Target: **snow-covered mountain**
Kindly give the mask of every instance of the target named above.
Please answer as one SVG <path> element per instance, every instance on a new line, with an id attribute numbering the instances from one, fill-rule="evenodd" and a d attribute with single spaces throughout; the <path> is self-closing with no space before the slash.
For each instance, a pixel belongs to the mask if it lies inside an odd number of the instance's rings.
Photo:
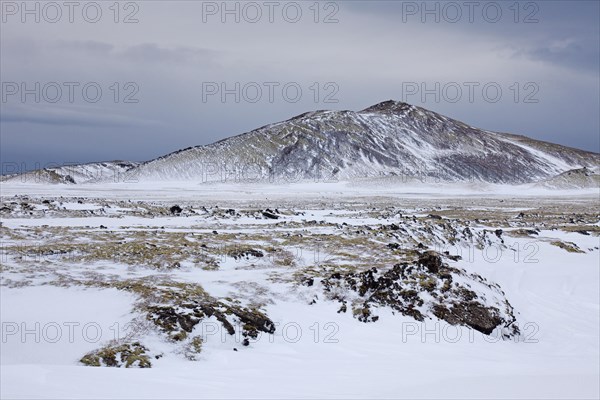
<path id="1" fill-rule="evenodd" d="M 96 163 L 42 170 L 3 179 L 63 183 L 123 182 L 156 181 L 237 182 L 278 182 L 318 181 L 322 182 L 381 177 L 399 177 L 402 181 L 520 183 L 543 181 L 570 170 L 585 168 L 597 169 L 600 164 L 600 154 L 536 140 L 523 136 L 482 130 L 417 106 L 389 100 L 360 111 L 318 111 L 310 112 L 208 145 L 187 148 L 141 164 L 124 162 Z"/>
<path id="2" fill-rule="evenodd" d="M 556 189 L 595 188 L 600 188 L 600 174 L 585 167 L 580 169 L 569 170 L 549 179 L 537 183 L 536 186 L 545 188 Z"/>
<path id="3" fill-rule="evenodd" d="M 273 124 L 205 146 L 197 146 L 178 151 L 140 165 L 130 172 L 138 180 L 181 180 L 235 182 L 240 181 L 260 181 L 293 182 L 303 180 L 350 180 L 358 178 L 401 175 L 407 179 L 450 181 L 482 181 L 500 183 L 520 183 L 543 180 L 572 169 L 600 166 L 600 154 L 531 139 L 523 136 L 485 131 L 425 109 L 397 101 L 385 101 L 361 111 L 318 111 L 305 113 L 285 121 Z"/>
<path id="4" fill-rule="evenodd" d="M 59 183 L 72 184 L 102 182 L 107 182 L 111 181 L 120 182 L 124 181 L 129 171 L 140 164 L 136 162 L 122 161 L 109 161 L 107 162 L 98 162 L 74 165 L 66 165 L 46 168 L 18 174 L 7 175 L 0 178 L 0 181 L 6 181 L 28 183 Z"/>

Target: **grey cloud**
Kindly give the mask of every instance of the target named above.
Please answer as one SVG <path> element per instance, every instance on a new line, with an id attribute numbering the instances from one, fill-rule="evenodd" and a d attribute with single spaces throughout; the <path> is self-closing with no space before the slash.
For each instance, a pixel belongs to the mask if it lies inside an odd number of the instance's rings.
<path id="1" fill-rule="evenodd" d="M 528 50 L 523 50 L 516 53 L 517 56 L 522 56 L 560 66 L 591 72 L 597 74 L 600 64 L 600 51 L 596 43 L 586 43 L 582 41 L 578 41 L 566 40 L 564 44 L 542 46 Z"/>
<path id="2" fill-rule="evenodd" d="M 465 2 L 379 1 L 365 2 L 353 1 L 344 3 L 344 7 L 351 12 L 374 15 L 382 19 L 393 21 L 403 30 L 412 27 L 442 30 L 446 32 L 457 31 L 469 32 L 477 37 L 487 37 L 492 44 L 498 39 L 510 43 L 513 48 L 513 56 L 536 60 L 586 73 L 592 72 L 596 73 L 600 67 L 600 47 L 598 42 L 600 35 L 598 16 L 600 12 L 600 3 L 596 1 L 559 1 L 475 2 L 474 21 L 468 22 L 468 9 Z M 483 18 L 482 9 L 486 3 L 495 3 L 502 11 L 502 18 L 496 23 L 489 23 Z M 448 22 L 442 11 L 451 2 L 462 11 L 462 16 L 457 23 Z M 524 24 L 525 20 L 538 21 Z M 440 23 L 435 23 L 437 14 Z M 439 12 L 426 12 L 435 9 Z M 423 18 L 427 23 L 421 23 Z M 563 41 L 565 45 L 558 45 Z"/>
<path id="3" fill-rule="evenodd" d="M 218 54 L 217 51 L 202 48 L 180 47 L 171 48 L 161 47 L 154 43 L 146 43 L 128 47 L 119 53 L 120 56 L 135 62 L 146 62 L 159 63 L 163 62 L 176 63 L 186 63 L 205 62 L 212 63 Z"/>
<path id="4" fill-rule="evenodd" d="M 128 46 L 118 47 L 111 43 L 93 40 L 64 40 L 48 41 L 42 45 L 27 38 L 15 38 L 5 44 L 2 52 L 12 57 L 21 57 L 23 61 L 45 57 L 50 53 L 56 56 L 57 52 L 69 55 L 76 54 L 86 57 L 101 57 L 104 62 L 108 59 L 121 60 L 134 63 L 149 63 L 158 64 L 162 63 L 177 64 L 214 64 L 221 53 L 215 50 L 203 48 L 181 46 L 171 47 L 161 46 L 156 43 L 144 43 Z"/>
<path id="5" fill-rule="evenodd" d="M 17 107 L 5 106 L 0 117 L 0 123 L 24 123 L 89 127 L 120 127 L 122 128 L 140 126 L 150 126 L 159 123 L 148 119 L 142 119 L 118 114 L 105 109 L 86 109 L 83 107 L 43 107 L 27 106 L 25 105 Z"/>
<path id="6" fill-rule="evenodd" d="M 390 98 L 402 100 L 402 82 L 501 81 L 506 94 L 499 104 L 431 102 L 419 105 L 483 128 L 517 133 L 591 150 L 598 150 L 598 2 L 540 2 L 539 24 L 513 24 L 508 13 L 502 23 L 421 24 L 417 16 L 402 24 L 401 2 L 339 1 L 339 24 L 314 24 L 309 8 L 302 23 L 221 24 L 216 16 L 212 24 L 199 24 L 198 2 L 178 2 L 176 7 L 164 1 L 144 2 L 144 15 L 139 24 L 72 25 L 16 24 L 2 26 L 1 48 L 2 81 L 97 81 L 107 88 L 114 82 L 136 82 L 139 86 L 139 104 L 113 104 L 107 89 L 104 103 L 63 105 L 67 110 L 48 110 L 41 107 L 19 110 L 2 106 L 2 156 L 17 159 L 43 159 L 54 145 L 53 159 L 75 155 L 80 162 L 116 158 L 144 160 L 192 145 L 205 144 L 310 110 L 328 108 L 357 110 Z M 228 100 L 224 103 L 218 94 L 203 102 L 202 82 L 226 82 L 229 88 L 236 82 L 300 82 L 305 94 L 297 104 L 283 101 L 279 85 L 273 102 L 268 102 L 266 92 L 258 103 Z M 508 88 L 514 82 L 540 81 L 539 104 L 515 103 Z M 337 82 L 339 104 L 324 103 L 324 82 Z M 41 151 L 36 156 L 30 140 L 23 137 L 35 137 Z M 313 92 L 313 82 L 320 82 L 320 92 Z M 512 2 L 502 2 L 507 10 Z"/>
<path id="7" fill-rule="evenodd" d="M 55 43 L 55 47 L 65 50 L 70 51 L 82 51 L 91 53 L 95 53 L 101 55 L 108 55 L 113 51 L 115 47 L 113 44 L 91 40 L 79 41 L 70 41 L 60 40 Z"/>

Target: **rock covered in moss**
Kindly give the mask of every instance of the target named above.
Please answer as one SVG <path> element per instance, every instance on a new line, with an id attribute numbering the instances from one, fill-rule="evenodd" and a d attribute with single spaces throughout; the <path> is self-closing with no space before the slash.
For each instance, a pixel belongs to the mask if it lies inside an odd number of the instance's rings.
<path id="1" fill-rule="evenodd" d="M 151 358 L 147 353 L 149 349 L 138 342 L 110 345 L 91 352 L 85 355 L 80 361 L 83 365 L 90 366 L 122 367 L 129 368 L 133 367 L 142 368 L 148 368 L 152 367 Z"/>
<path id="2" fill-rule="evenodd" d="M 269 317 L 258 309 L 245 307 L 235 304 L 230 304 L 214 299 L 209 298 L 196 301 L 188 301 L 173 305 L 150 305 L 146 307 L 148 319 L 156 325 L 174 341 L 184 341 L 193 330 L 195 326 L 203 320 L 213 317 L 218 320 L 229 335 L 234 335 L 236 331 L 236 326 L 241 327 L 241 332 L 244 337 L 257 338 L 260 332 L 271 334 L 275 333 L 275 325 Z"/>
<path id="3" fill-rule="evenodd" d="M 469 274 L 464 270 L 451 267 L 444 262 L 440 254 L 433 251 L 426 251 L 420 255 L 414 263 L 397 264 L 386 270 L 379 270 L 375 268 L 360 272 L 334 272 L 320 281 L 323 289 L 330 299 L 341 302 L 344 308 L 348 301 L 353 304 L 353 314 L 360 322 L 375 322 L 379 318 L 372 313 L 374 308 L 384 306 L 420 321 L 430 318 L 436 317 L 454 325 L 464 325 L 488 335 L 492 333 L 496 328 L 500 328 L 504 337 L 510 337 L 519 334 L 513 309 L 498 285 L 489 283 L 478 274 Z"/>

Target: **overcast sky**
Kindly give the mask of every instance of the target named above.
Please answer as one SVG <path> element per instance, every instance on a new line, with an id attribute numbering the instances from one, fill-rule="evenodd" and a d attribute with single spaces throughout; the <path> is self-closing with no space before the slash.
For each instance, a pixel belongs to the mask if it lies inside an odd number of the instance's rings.
<path id="1" fill-rule="evenodd" d="M 75 2 L 70 7 L 61 2 L 23 2 L 1 1 L 0 70 L 2 85 L 0 152 L 3 166 L 16 162 L 28 169 L 43 165 L 106 160 L 148 160 L 185 147 L 206 144 L 315 109 L 341 109 L 360 110 L 378 102 L 391 99 L 407 101 L 488 130 L 516 133 L 596 152 L 600 151 L 599 1 L 477 2 L 391 2 L 357 1 L 321 2 L 254 2 L 146 1 L 122 2 L 116 8 L 113 1 Z"/>

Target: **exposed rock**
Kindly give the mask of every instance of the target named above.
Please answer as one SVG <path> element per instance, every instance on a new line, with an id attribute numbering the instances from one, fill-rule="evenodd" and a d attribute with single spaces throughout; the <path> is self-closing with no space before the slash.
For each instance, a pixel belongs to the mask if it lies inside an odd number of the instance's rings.
<path id="1" fill-rule="evenodd" d="M 433 251 L 427 251 L 419 258 L 418 263 L 424 266 L 428 269 L 428 271 L 435 274 L 438 273 L 443 264 L 442 259 L 439 254 Z"/>
<path id="2" fill-rule="evenodd" d="M 235 326 L 239 322 L 242 329 L 242 335 L 254 338 L 258 337 L 259 331 L 271 334 L 275 332 L 275 324 L 263 313 L 255 309 L 246 308 L 236 305 L 231 305 L 212 299 L 206 299 L 199 302 L 180 303 L 176 306 L 152 305 L 146 307 L 147 313 L 147 318 L 168 334 L 173 341 L 184 341 L 193 330 L 196 325 L 206 318 L 214 317 L 220 322 L 229 335 L 235 335 Z"/>
<path id="3" fill-rule="evenodd" d="M 89 353 L 84 356 L 80 362 L 88 366 L 126 367 L 125 368 L 135 367 L 142 368 L 149 368 L 153 365 L 150 361 L 150 357 L 147 353 L 148 349 L 138 342 L 130 343 L 119 345 L 110 345 Z"/>
<path id="4" fill-rule="evenodd" d="M 267 218 L 270 219 L 279 219 L 279 216 L 273 213 L 271 210 L 267 209 L 268 210 L 262 211 L 262 215 Z"/>
<path id="5" fill-rule="evenodd" d="M 467 301 L 454 304 L 447 308 L 442 305 L 435 305 L 432 310 L 434 315 L 444 320 L 453 325 L 467 325 L 487 335 L 491 334 L 496 327 L 500 325 L 503 321 L 499 314 L 499 310 L 493 307 L 486 307 L 475 301 Z"/>
<path id="6" fill-rule="evenodd" d="M 236 260 L 243 258 L 258 257 L 256 258 L 264 257 L 264 255 L 261 251 L 250 248 L 244 248 L 240 249 L 235 249 L 228 252 L 228 255 Z"/>
<path id="7" fill-rule="evenodd" d="M 463 270 L 453 268 L 443 263 L 441 256 L 433 251 L 427 251 L 413 264 L 397 264 L 384 272 L 374 268 L 361 272 L 332 273 L 321 281 L 324 291 L 329 299 L 339 301 L 342 305 L 338 312 L 345 312 L 347 302 L 351 301 L 353 305 L 353 316 L 362 322 L 375 322 L 379 317 L 373 314 L 373 308 L 385 306 L 420 321 L 428 317 L 436 317 L 444 320 L 453 325 L 464 325 L 489 335 L 498 327 L 502 328 L 502 337 L 511 337 L 519 333 L 512 307 L 505 298 L 498 285 L 488 283 L 485 279 L 478 275 L 469 275 Z M 457 281 L 452 276 L 460 276 L 461 280 Z"/>
<path id="8" fill-rule="evenodd" d="M 448 250 L 444 252 L 445 257 L 453 261 L 458 261 L 462 259 L 462 256 L 458 255 L 451 255 Z"/>
<path id="9" fill-rule="evenodd" d="M 183 210 L 180 206 L 176 205 L 173 206 L 169 209 L 172 215 L 177 215 L 181 214 Z"/>

